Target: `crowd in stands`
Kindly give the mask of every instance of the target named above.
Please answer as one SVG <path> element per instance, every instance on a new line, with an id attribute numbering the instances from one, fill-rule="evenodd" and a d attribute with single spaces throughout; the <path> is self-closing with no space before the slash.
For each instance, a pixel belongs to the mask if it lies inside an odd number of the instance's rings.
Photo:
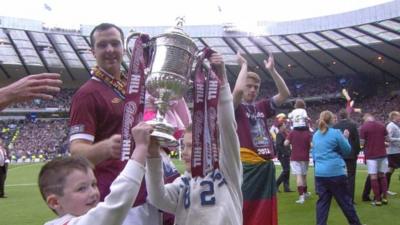
<path id="1" fill-rule="evenodd" d="M 67 120 L 63 119 L 56 120 L 42 120 L 30 121 L 26 120 L 18 121 L 9 121 L 7 126 L 7 122 L 2 121 L 3 126 L 2 136 L 6 141 L 10 157 L 15 160 L 22 158 L 27 158 L 29 159 L 42 157 L 45 158 L 53 157 L 56 155 L 66 153 L 67 148 L 68 138 Z M 11 128 L 9 128 L 11 124 Z"/>
<path id="2" fill-rule="evenodd" d="M 32 101 L 20 103 L 16 103 L 9 106 L 9 108 L 16 108 L 33 109 L 50 108 L 54 108 L 69 109 L 70 104 L 73 93 L 77 90 L 75 89 L 63 89 L 56 95 L 55 95 L 54 99 L 50 100 L 46 100 L 36 99 Z"/>
<path id="3" fill-rule="evenodd" d="M 329 78 L 324 78 L 290 81 L 286 81 L 288 87 L 291 92 L 291 98 L 301 97 L 322 96 L 329 94 L 335 94 L 340 92 L 341 88 L 345 85 L 347 86 L 350 85 L 353 79 L 349 78 L 333 78 L 327 77 Z M 274 84 L 266 85 L 261 86 L 270 88 L 265 88 L 260 90 L 259 97 L 266 96 L 272 96 L 277 92 L 276 88 Z"/>
<path id="4" fill-rule="evenodd" d="M 47 156 L 66 152 L 68 140 L 67 120 L 37 121 L 33 122 L 29 120 L 21 121 L 10 120 L 8 121 L 0 121 L 1 136 L 9 146 L 10 155 L 16 156 L 16 158 L 42 155 Z M 342 88 L 346 86 L 350 86 L 354 80 L 350 78 L 345 80 L 337 78 L 328 78 L 324 79 L 320 79 L 300 81 L 289 81 L 287 82 L 292 93 L 292 99 L 299 97 L 306 97 L 319 96 L 320 98 L 307 103 L 307 111 L 309 116 L 313 122 L 314 128 L 320 112 L 324 110 L 329 110 L 336 113 L 341 109 L 346 107 L 346 102 L 344 98 L 340 93 Z M 361 108 L 363 113 L 366 112 L 372 113 L 378 121 L 385 123 L 388 121 L 388 114 L 394 110 L 398 110 L 398 105 L 400 105 L 400 84 L 390 83 L 390 89 L 388 84 L 381 86 L 377 94 L 365 97 L 355 96 L 355 103 L 354 107 Z M 28 103 L 20 103 L 12 105 L 11 108 L 37 109 L 43 108 L 54 107 L 69 110 L 70 103 L 75 89 L 63 89 L 53 100 L 49 101 L 39 100 L 35 100 Z M 274 85 L 264 85 L 264 87 L 272 87 L 260 90 L 260 99 L 264 96 L 272 96 L 277 92 Z M 289 102 L 277 111 L 288 114 L 293 108 L 293 102 Z M 351 117 L 359 126 L 362 122 L 362 113 L 352 113 Z M 190 106 L 193 99 L 190 92 L 185 97 Z M 331 100 L 324 97 L 327 94 L 334 94 L 337 96 Z"/>

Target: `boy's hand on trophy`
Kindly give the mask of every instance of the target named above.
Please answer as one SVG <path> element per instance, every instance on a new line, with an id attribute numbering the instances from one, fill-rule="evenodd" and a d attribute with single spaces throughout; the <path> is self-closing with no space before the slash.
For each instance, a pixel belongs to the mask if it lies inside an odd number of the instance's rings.
<path id="1" fill-rule="evenodd" d="M 140 122 L 134 127 L 133 127 L 131 131 L 133 139 L 134 139 L 136 147 L 144 147 L 146 150 L 150 145 L 151 140 L 150 135 L 153 131 L 154 130 L 153 126 L 148 124 L 144 122 Z"/>
<path id="2" fill-rule="evenodd" d="M 156 158 L 160 157 L 160 147 L 159 143 L 156 139 L 152 137 L 150 143 L 148 154 L 148 157 L 151 158 Z"/>
<path id="3" fill-rule="evenodd" d="M 209 61 L 211 66 L 213 70 L 219 78 L 221 80 L 222 84 L 227 83 L 227 79 L 225 69 L 224 61 L 222 55 L 219 53 L 214 53 L 210 56 Z"/>

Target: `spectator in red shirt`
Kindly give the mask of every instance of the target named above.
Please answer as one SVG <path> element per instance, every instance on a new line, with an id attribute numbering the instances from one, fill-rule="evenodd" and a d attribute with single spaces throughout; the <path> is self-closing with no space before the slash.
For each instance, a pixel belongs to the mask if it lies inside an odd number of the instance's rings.
<path id="1" fill-rule="evenodd" d="M 303 204 L 305 200 L 309 197 L 311 193 L 307 191 L 307 180 L 306 178 L 308 169 L 309 161 L 309 154 L 311 146 L 312 135 L 307 126 L 306 129 L 298 130 L 300 129 L 295 129 L 289 133 L 286 142 L 285 140 L 285 145 L 291 145 L 292 147 L 291 160 L 290 164 L 291 166 L 292 174 L 296 176 L 297 184 L 297 188 L 299 195 L 299 200 L 296 201 L 296 203 Z"/>

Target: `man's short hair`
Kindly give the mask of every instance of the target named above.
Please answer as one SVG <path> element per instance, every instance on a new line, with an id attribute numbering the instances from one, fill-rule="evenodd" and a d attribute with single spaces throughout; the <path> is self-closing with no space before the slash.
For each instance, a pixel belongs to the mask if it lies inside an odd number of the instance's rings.
<path id="1" fill-rule="evenodd" d="M 349 117 L 349 115 L 346 109 L 341 109 L 338 113 L 338 115 L 339 119 L 343 120 L 344 119 L 348 119 Z"/>
<path id="2" fill-rule="evenodd" d="M 364 122 L 369 121 L 371 121 L 375 119 L 373 115 L 369 113 L 365 113 L 363 117 Z"/>
<path id="3" fill-rule="evenodd" d="M 258 83 L 262 83 L 261 82 L 260 76 L 256 73 L 254 72 L 248 72 L 247 75 L 247 79 L 252 79 Z"/>
<path id="4" fill-rule="evenodd" d="M 124 34 L 121 28 L 115 25 L 116 24 L 106 23 L 102 23 L 94 27 L 90 34 L 90 43 L 92 48 L 94 48 L 95 41 L 94 38 L 94 33 L 97 31 L 103 31 L 107 30 L 111 28 L 114 28 L 118 30 L 121 36 L 122 45 L 124 42 Z"/>
<path id="5" fill-rule="evenodd" d="M 51 194 L 55 194 L 63 197 L 66 177 L 74 171 L 81 171 L 86 173 L 93 168 L 92 164 L 84 157 L 79 156 L 75 157 L 57 158 L 52 160 L 44 165 L 41 169 L 39 175 L 38 181 L 40 192 L 44 200 Z"/>

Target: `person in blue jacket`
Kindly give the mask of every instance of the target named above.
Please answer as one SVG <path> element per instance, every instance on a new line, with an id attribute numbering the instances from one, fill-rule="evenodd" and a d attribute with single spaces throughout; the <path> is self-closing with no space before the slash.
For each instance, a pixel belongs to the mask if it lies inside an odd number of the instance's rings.
<path id="1" fill-rule="evenodd" d="M 347 219 L 349 224 L 354 225 L 361 225 L 360 221 L 352 202 L 351 196 L 347 188 L 346 170 L 346 166 L 342 156 L 350 153 L 351 147 L 348 141 L 349 131 L 345 130 L 342 135 L 341 130 L 332 128 L 334 117 L 333 113 L 329 111 L 323 111 L 320 115 L 317 132 L 313 135 L 312 144 L 312 151 L 315 167 L 315 179 L 316 191 L 319 197 L 316 207 L 316 225 L 326 225 L 328 217 L 332 197 L 334 197 Z"/>

